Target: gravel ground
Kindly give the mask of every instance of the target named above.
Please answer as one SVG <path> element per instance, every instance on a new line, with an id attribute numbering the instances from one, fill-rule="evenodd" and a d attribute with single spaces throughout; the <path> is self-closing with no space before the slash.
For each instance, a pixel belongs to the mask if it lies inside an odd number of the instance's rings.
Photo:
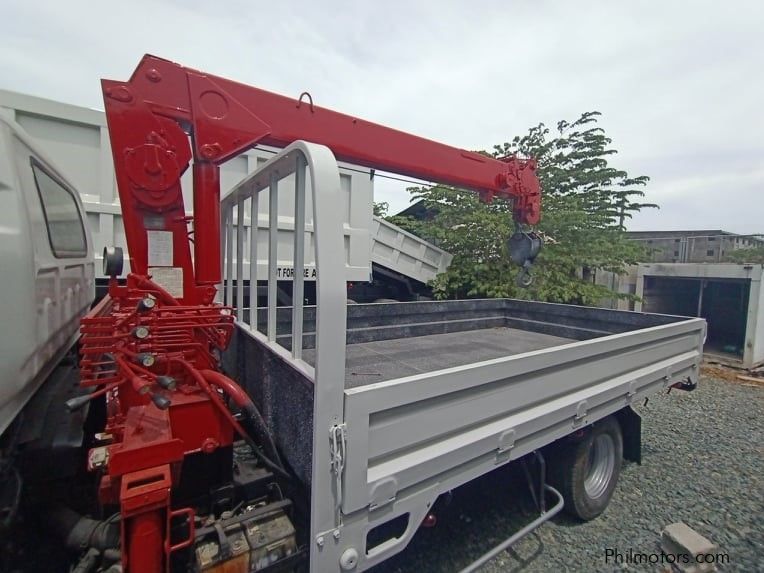
<path id="1" fill-rule="evenodd" d="M 616 492 L 605 514 L 583 525 L 560 515 L 518 544 L 513 552 L 502 554 L 482 570 L 486 572 L 607 571 L 668 571 L 668 566 L 620 564 L 605 560 L 606 549 L 611 549 L 625 556 L 629 553 L 660 553 L 659 542 L 661 529 L 672 522 L 682 521 L 716 543 L 730 561 L 718 567 L 720 571 L 764 571 L 764 385 L 756 387 L 703 376 L 698 390 L 688 393 L 679 391 L 653 396 L 647 405 L 637 408 L 643 416 L 643 464 L 625 463 Z M 525 493 L 523 477 L 518 468 L 505 468 L 457 489 L 452 502 L 438 513 L 438 526 L 420 531 L 406 550 L 374 569 L 374 573 L 435 572 L 459 570 L 533 519 L 533 506 Z"/>

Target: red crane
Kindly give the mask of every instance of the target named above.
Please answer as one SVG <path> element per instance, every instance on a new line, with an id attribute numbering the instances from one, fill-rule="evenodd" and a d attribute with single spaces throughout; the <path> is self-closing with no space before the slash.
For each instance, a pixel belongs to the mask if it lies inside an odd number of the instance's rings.
<path id="1" fill-rule="evenodd" d="M 488 200 L 497 195 L 512 198 L 515 221 L 534 226 L 540 219 L 540 189 L 533 160 L 510 157 L 500 160 L 442 144 L 316 106 L 310 101 L 296 100 L 188 68 L 150 55 L 143 58 L 128 82 L 104 80 L 102 86 L 129 251 L 135 273 L 147 274 L 146 212 L 151 225 L 163 217 L 164 228 L 173 232 L 174 259 L 183 269 L 184 302 L 207 304 L 214 298 L 214 286 L 220 282 L 219 217 L 219 165 L 258 143 L 281 147 L 300 139 L 328 146 L 339 160 L 444 184 L 475 190 Z M 193 157 L 194 257 L 196 267 L 192 267 L 179 178 Z"/>
<path id="2" fill-rule="evenodd" d="M 234 326 L 230 309 L 212 303 L 221 278 L 219 165 L 259 143 L 280 147 L 301 139 L 328 146 L 341 161 L 477 191 L 487 201 L 497 195 L 513 199 L 513 217 L 519 225 L 536 225 L 540 216 L 540 191 L 534 160 L 512 157 L 496 159 L 431 141 L 313 105 L 308 93 L 295 100 L 145 55 L 128 82 L 102 80 L 107 120 L 131 266 L 126 285 L 117 284 L 122 262 L 117 252 L 105 253 L 105 272 L 112 277 L 108 295 L 82 323 L 81 354 L 82 384 L 98 388 L 86 398 L 106 395 L 107 413 L 104 444 L 90 451 L 89 466 L 101 474 L 99 492 L 102 503 L 120 506 L 124 571 L 167 571 L 171 554 L 193 542 L 193 509 L 177 506 L 175 489 L 181 481 L 182 463 L 190 456 L 216 457 L 213 466 L 226 465 L 235 435 L 249 435 L 221 398 L 228 397 L 256 427 L 259 422 L 256 407 L 235 382 L 220 373 L 218 352 L 225 349 Z M 534 234 L 516 233 L 510 241 L 511 258 L 527 269 L 541 245 Z M 186 217 L 180 179 L 193 159 L 193 218 Z M 178 291 L 170 293 L 151 280 L 155 266 L 173 269 Z M 188 540 L 170 542 L 171 519 L 188 516 Z M 278 470 L 278 453 L 266 444 L 271 469 Z M 226 480 L 226 472 L 216 471 L 210 480 Z M 157 261 L 160 242 L 166 252 Z"/>

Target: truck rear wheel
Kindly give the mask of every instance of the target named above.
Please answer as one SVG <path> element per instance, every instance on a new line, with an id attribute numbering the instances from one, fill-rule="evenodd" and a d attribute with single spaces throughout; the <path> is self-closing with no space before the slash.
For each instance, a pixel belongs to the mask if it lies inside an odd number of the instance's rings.
<path id="1" fill-rule="evenodd" d="M 565 500 L 565 509 L 568 513 L 581 520 L 586 521 L 593 519 L 601 514 L 610 502 L 618 480 L 622 463 L 623 451 L 622 436 L 620 426 L 615 418 L 611 416 L 596 423 L 582 437 L 562 440 L 555 449 L 550 463 L 549 482 L 560 490 Z"/>

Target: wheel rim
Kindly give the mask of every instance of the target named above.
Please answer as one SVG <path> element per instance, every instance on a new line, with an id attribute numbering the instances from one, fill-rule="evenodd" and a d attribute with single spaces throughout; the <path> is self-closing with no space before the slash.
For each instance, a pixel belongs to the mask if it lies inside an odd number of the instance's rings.
<path id="1" fill-rule="evenodd" d="M 584 483 L 585 492 L 590 498 L 595 499 L 603 495 L 607 489 L 611 481 L 615 465 L 615 445 L 611 436 L 607 434 L 601 434 L 594 439 L 589 449 L 587 469 L 586 477 Z"/>

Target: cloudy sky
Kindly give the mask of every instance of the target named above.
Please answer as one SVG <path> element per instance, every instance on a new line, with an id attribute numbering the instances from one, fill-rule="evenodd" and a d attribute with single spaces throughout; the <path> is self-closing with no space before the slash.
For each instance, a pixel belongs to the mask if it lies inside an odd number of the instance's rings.
<path id="1" fill-rule="evenodd" d="M 650 175 L 648 198 L 663 207 L 638 215 L 629 226 L 634 230 L 719 228 L 744 234 L 764 231 L 764 1 L 688 2 L 442 1 L 393 0 L 372 2 L 142 0 L 89 2 L 82 0 L 4 0 L 0 26 L 0 87 L 102 109 L 98 78 L 127 79 L 143 53 L 152 53 L 186 65 L 292 96 L 308 89 L 318 104 L 467 149 L 484 149 L 524 132 L 533 124 L 575 118 L 585 110 L 603 112 L 602 124 L 619 152 L 612 163 L 634 175 Z M 393 212 L 405 207 L 410 199 L 403 184 L 379 179 L 375 199 L 390 202 Z"/>

